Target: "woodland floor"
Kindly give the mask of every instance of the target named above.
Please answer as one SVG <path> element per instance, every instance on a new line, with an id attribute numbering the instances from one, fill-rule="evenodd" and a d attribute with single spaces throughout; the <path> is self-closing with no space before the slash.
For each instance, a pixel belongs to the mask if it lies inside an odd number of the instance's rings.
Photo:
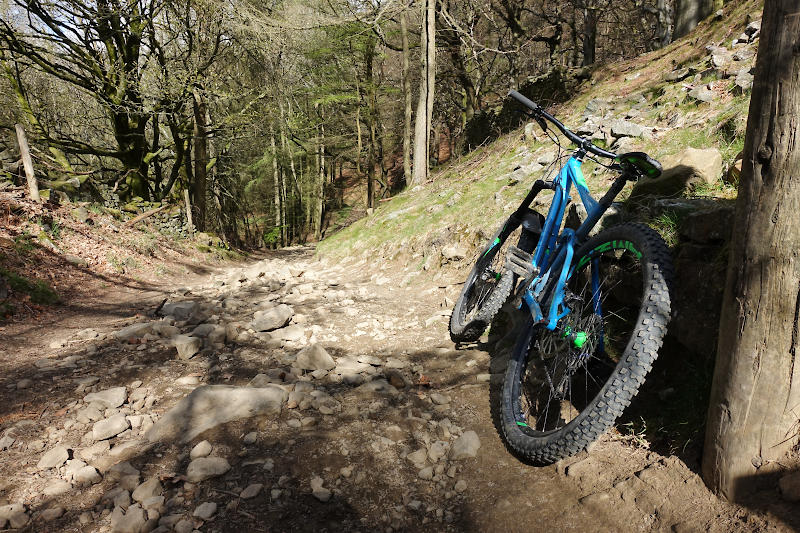
<path id="1" fill-rule="evenodd" d="M 119 386 L 145 388 L 153 406 L 140 411 L 156 419 L 199 384 L 246 385 L 254 376 L 287 366 L 286 356 L 307 342 L 251 341 L 203 351 L 189 361 L 178 359 L 172 346 L 150 341 L 133 344 L 116 340 L 111 333 L 148 317 L 166 297 L 219 306 L 222 297 L 240 300 L 239 316 L 247 317 L 267 298 L 292 305 L 297 323 L 335 358 L 375 356 L 365 380 L 382 374 L 398 387 L 388 395 L 363 395 L 354 385 L 324 377 L 311 381 L 341 405 L 331 413 L 284 408 L 280 415 L 243 420 L 207 432 L 186 445 L 142 446 L 126 460 L 146 478 L 159 476 L 167 500 L 154 512 L 165 532 L 181 520 L 202 531 L 706 531 L 800 531 L 800 513 L 780 501 L 776 491 L 751 508 L 728 505 L 708 493 L 693 462 L 649 449 L 613 431 L 581 455 L 548 467 L 526 466 L 508 452 L 493 427 L 489 393 L 503 358 L 488 345 L 458 348 L 448 340 L 447 317 L 463 271 L 426 284 L 400 270 L 352 261 L 344 265 L 315 260 L 309 248 L 265 253 L 242 263 L 210 268 L 181 278 L 109 286 L 105 280 L 87 280 L 80 296 L 46 313 L 0 327 L 0 436 L 12 436 L 15 443 L 0 453 L 0 505 L 23 501 L 29 510 L 26 531 L 111 531 L 112 503 L 102 497 L 118 485 L 105 467 L 102 482 L 47 497 L 44 488 L 65 477 L 64 468 L 46 471 L 36 466 L 43 454 L 57 445 L 65 445 L 76 459 L 89 444 L 84 435 L 91 425 L 77 423 L 75 413 L 87 391 Z M 212 444 L 215 456 L 225 457 L 233 467 L 226 474 L 193 485 L 184 476 L 190 448 L 204 438 Z M 476 431 L 481 443 L 475 458 L 453 460 L 430 451 L 438 441 L 446 452 L 460 433 Z M 312 496 L 311 479 L 318 476 L 333 495 L 326 503 Z M 192 516 L 196 507 L 203 502 L 216 502 L 218 510 L 205 520 Z M 140 436 L 134 428 L 111 439 L 113 449 Z M 241 490 L 255 483 L 264 487 L 254 498 L 241 499 Z M 428 449 L 428 458 L 414 465 L 406 456 L 419 449 Z M 245 282 L 229 282 L 248 275 L 258 263 L 268 271 Z M 289 266 L 293 274 L 277 284 L 261 282 L 278 278 Z M 79 390 L 86 377 L 99 378 L 89 389 Z M 450 401 L 433 403 L 432 393 L 442 393 Z M 243 436 L 255 431 L 255 442 L 244 443 Z M 99 336 L 85 339 L 88 328 Z"/>

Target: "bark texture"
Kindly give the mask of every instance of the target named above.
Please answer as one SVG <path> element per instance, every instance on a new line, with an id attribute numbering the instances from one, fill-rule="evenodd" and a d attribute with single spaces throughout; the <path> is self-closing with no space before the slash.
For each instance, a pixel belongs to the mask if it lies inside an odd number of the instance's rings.
<path id="1" fill-rule="evenodd" d="M 403 155 L 404 179 L 406 184 L 411 183 L 412 176 L 411 167 L 411 138 L 412 116 L 412 101 L 411 84 L 409 62 L 410 64 L 410 54 L 408 36 L 407 21 L 408 17 L 407 10 L 403 10 L 400 15 L 402 48 L 402 83 L 404 99 L 404 120 L 403 143 Z"/>
<path id="2" fill-rule="evenodd" d="M 15 127 L 22 160 L 27 182 L 29 195 L 31 199 L 38 202 L 40 199 L 38 184 L 35 175 L 29 148 L 24 130 L 20 124 L 16 124 Z"/>
<path id="3" fill-rule="evenodd" d="M 676 38 L 686 35 L 697 26 L 697 24 L 713 12 L 715 4 L 714 0 L 676 0 L 674 36 Z"/>
<path id="4" fill-rule="evenodd" d="M 721 318 L 718 351 L 711 396 L 702 470 L 705 481 L 715 491 L 729 500 L 740 501 L 758 485 L 758 479 L 797 442 L 800 413 L 800 367 L 796 359 L 800 326 L 800 158 L 800 6 L 796 0 L 766 0 L 746 136 L 743 165 Z"/>
<path id="5" fill-rule="evenodd" d="M 194 218 L 195 226 L 198 231 L 205 231 L 206 200 L 207 180 L 208 150 L 206 124 L 206 103 L 204 97 L 196 90 L 193 95 L 194 127 L 194 181 L 192 185 L 192 194 L 194 205 Z"/>

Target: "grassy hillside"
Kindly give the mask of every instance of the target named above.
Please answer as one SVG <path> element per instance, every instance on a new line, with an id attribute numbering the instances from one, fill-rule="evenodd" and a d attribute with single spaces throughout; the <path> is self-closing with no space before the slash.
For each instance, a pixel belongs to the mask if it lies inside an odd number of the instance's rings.
<path id="1" fill-rule="evenodd" d="M 751 0 L 727 3 L 722 17 L 710 17 L 688 36 L 663 49 L 615 65 L 597 65 L 590 79 L 581 86 L 571 101 L 549 110 L 573 130 L 579 128 L 588 117 L 607 122 L 616 119 L 627 120 L 646 127 L 645 136 L 600 139 L 598 143 L 618 152 L 642 150 L 661 160 L 688 147 L 700 148 L 715 147 L 722 153 L 724 171 L 730 166 L 742 148 L 750 94 L 735 87 L 736 70 L 753 65 L 758 41 L 733 48 L 732 44 L 751 20 L 760 20 L 761 1 Z M 548 174 L 548 165 L 542 166 L 536 162 L 549 162 L 556 154 L 556 148 L 535 126 L 539 140 L 525 137 L 520 129 L 437 169 L 431 182 L 406 191 L 379 206 L 374 214 L 323 240 L 318 247 L 320 254 L 336 257 L 375 256 L 402 260 L 413 270 L 438 266 L 438 251 L 442 246 L 456 242 L 474 250 L 517 205 L 533 181 Z M 583 166 L 592 193 L 600 193 L 609 186 L 611 175 L 599 172 L 595 163 L 588 161 Z M 727 68 L 714 68 L 709 46 L 724 46 L 746 59 L 732 62 Z M 735 187 L 720 182 L 694 190 L 692 196 L 735 198 Z M 689 95 L 690 90 L 703 87 L 714 96 L 711 102 L 703 102 Z M 592 115 L 590 101 L 608 108 L 606 117 Z M 680 81 L 668 81 L 682 70 L 688 68 L 689 74 Z M 631 185 L 619 198 L 625 199 Z M 547 195 L 539 197 L 546 204 Z"/>

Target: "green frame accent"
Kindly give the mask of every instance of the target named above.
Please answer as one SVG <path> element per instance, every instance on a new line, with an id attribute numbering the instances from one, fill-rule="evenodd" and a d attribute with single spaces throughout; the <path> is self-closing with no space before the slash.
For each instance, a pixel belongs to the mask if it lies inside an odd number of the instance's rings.
<path id="1" fill-rule="evenodd" d="M 577 270 L 581 268 L 592 259 L 595 255 L 603 253 L 611 250 L 618 249 L 626 250 L 632 252 L 640 260 L 643 254 L 637 250 L 632 242 L 625 240 L 613 240 L 602 244 L 593 249 L 586 255 L 579 259 L 575 269 Z"/>

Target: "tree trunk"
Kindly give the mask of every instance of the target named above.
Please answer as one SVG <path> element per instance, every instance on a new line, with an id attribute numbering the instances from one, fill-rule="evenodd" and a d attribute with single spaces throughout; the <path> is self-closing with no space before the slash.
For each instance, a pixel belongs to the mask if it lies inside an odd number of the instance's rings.
<path id="1" fill-rule="evenodd" d="M 579 44 L 580 37 L 578 29 L 577 16 L 578 9 L 576 8 L 572 10 L 570 17 L 570 30 L 572 50 L 570 58 L 570 66 L 572 67 L 577 66 L 580 62 L 580 56 L 582 52 L 582 48 Z"/>
<path id="2" fill-rule="evenodd" d="M 318 177 L 315 189 L 315 201 L 312 205 L 314 206 L 314 235 L 317 240 L 321 239 L 323 217 L 324 215 L 324 191 L 326 175 L 325 147 L 324 109 L 320 104 L 319 111 L 320 122 L 319 129 L 318 158 L 319 158 L 318 173 Z"/>
<path id="3" fill-rule="evenodd" d="M 437 123 L 434 128 L 431 143 L 431 148 L 432 158 L 437 166 L 441 161 L 440 153 L 441 151 L 441 123 Z"/>
<path id="4" fill-rule="evenodd" d="M 720 325 L 718 351 L 710 402 L 702 471 L 707 485 L 727 499 L 740 501 L 751 492 L 759 476 L 775 467 L 775 462 L 797 442 L 800 413 L 800 363 L 796 363 L 800 325 L 800 226 L 796 223 L 800 205 L 800 49 L 796 36 L 800 35 L 800 4 L 795 0 L 766 0 L 747 129 L 743 162 Z"/>
<path id="5" fill-rule="evenodd" d="M 590 5 L 584 8 L 583 19 L 583 37 L 582 41 L 583 59 L 583 66 L 587 66 L 592 65 L 595 61 L 596 38 L 597 28 L 597 9 Z"/>
<path id="6" fill-rule="evenodd" d="M 679 38 L 686 35 L 697 26 L 697 24 L 713 12 L 714 6 L 714 0 L 676 0 L 675 16 L 674 37 Z"/>
<path id="7" fill-rule="evenodd" d="M 277 229 L 278 227 L 282 236 L 281 223 L 281 193 L 279 169 L 278 168 L 277 151 L 275 137 L 274 127 L 272 123 L 270 123 L 270 145 L 272 153 L 272 164 L 274 188 L 273 190 L 275 211 L 274 218 L 274 224 Z M 281 245 L 283 245 L 282 239 L 279 239 Z"/>
<path id="8" fill-rule="evenodd" d="M 367 117 L 367 123 L 369 135 L 369 140 L 367 166 L 367 198 L 366 204 L 368 209 L 374 207 L 374 188 L 376 164 L 376 134 L 375 129 L 376 115 L 376 108 L 374 104 L 375 86 L 373 67 L 375 52 L 375 39 L 369 38 L 365 44 L 364 57 L 364 70 L 365 89 L 367 92 L 368 110 Z"/>
<path id="9" fill-rule="evenodd" d="M 198 231 L 205 231 L 206 197 L 208 153 L 206 123 L 206 104 L 203 96 L 198 91 L 194 91 L 193 98 L 194 122 L 194 181 L 192 185 L 192 194 L 194 205 L 194 222 Z"/>
<path id="10" fill-rule="evenodd" d="M 40 200 L 38 185 L 35 175 L 29 148 L 24 130 L 20 124 L 16 124 L 15 126 L 20 152 L 28 187 L 29 195 L 33 201 L 39 202 Z"/>
<path id="11" fill-rule="evenodd" d="M 281 193 L 282 197 L 281 228 L 282 235 L 281 240 L 284 246 L 290 244 L 289 233 L 289 229 L 287 223 L 287 215 L 290 205 L 288 199 L 288 188 L 286 183 L 287 179 L 285 174 L 285 164 L 281 166 Z M 282 153 L 286 154 L 288 149 L 286 137 L 286 123 L 284 107 L 280 98 L 278 98 L 279 109 L 280 113 L 280 122 L 279 126 L 281 147 Z"/>
<path id="12" fill-rule="evenodd" d="M 415 126 L 414 159 L 412 185 L 424 183 L 428 178 L 430 155 L 429 148 L 435 84 L 435 6 L 436 0 L 425 0 L 423 25 L 421 35 L 422 65 L 420 87 Z"/>
<path id="13" fill-rule="evenodd" d="M 411 167 L 411 135 L 412 113 L 412 97 L 409 62 L 410 56 L 407 24 L 408 14 L 405 8 L 400 15 L 402 46 L 402 83 L 404 98 L 404 119 L 403 142 L 403 155 L 404 179 L 406 184 L 411 183 L 412 178 Z"/>
<path id="14" fill-rule="evenodd" d="M 357 143 L 357 152 L 355 160 L 356 168 L 355 168 L 357 176 L 360 176 L 362 172 L 361 165 L 361 154 L 363 150 L 363 144 L 361 128 L 361 102 L 359 99 L 359 103 L 356 110 L 356 121 Z"/>
<path id="15" fill-rule="evenodd" d="M 194 226 L 192 216 L 192 208 L 190 200 L 189 190 L 184 188 L 184 197 L 185 207 L 187 218 L 187 229 L 190 233 L 194 233 Z"/>
<path id="16" fill-rule="evenodd" d="M 145 158 L 147 151 L 145 129 L 150 116 L 134 112 L 129 113 L 115 109 L 111 111 L 114 136 L 119 148 L 119 159 L 127 170 L 125 180 L 127 188 L 123 197 L 139 197 L 146 200 L 150 200 L 150 192 L 148 186 L 149 165 Z"/>
<path id="17" fill-rule="evenodd" d="M 163 197 L 164 192 L 162 190 L 165 184 L 163 182 L 163 174 L 160 156 L 156 156 L 152 159 L 154 174 L 154 189 L 156 192 L 155 199 L 160 201 Z M 152 140 L 150 152 L 154 154 L 158 153 L 160 149 L 160 122 L 158 113 L 153 113 L 152 118 Z"/>
<path id="18" fill-rule="evenodd" d="M 456 42 L 451 44 L 450 49 L 451 63 L 464 94 L 463 103 L 462 127 L 466 125 L 474 116 L 477 106 L 477 98 L 475 86 L 471 79 L 467 70 L 466 63 L 463 56 L 459 39 Z"/>
<path id="19" fill-rule="evenodd" d="M 659 46 L 662 47 L 666 46 L 671 42 L 673 37 L 672 16 L 672 10 L 670 4 L 665 0 L 657 0 L 656 5 L 656 13 L 657 21 L 656 32 Z"/>

